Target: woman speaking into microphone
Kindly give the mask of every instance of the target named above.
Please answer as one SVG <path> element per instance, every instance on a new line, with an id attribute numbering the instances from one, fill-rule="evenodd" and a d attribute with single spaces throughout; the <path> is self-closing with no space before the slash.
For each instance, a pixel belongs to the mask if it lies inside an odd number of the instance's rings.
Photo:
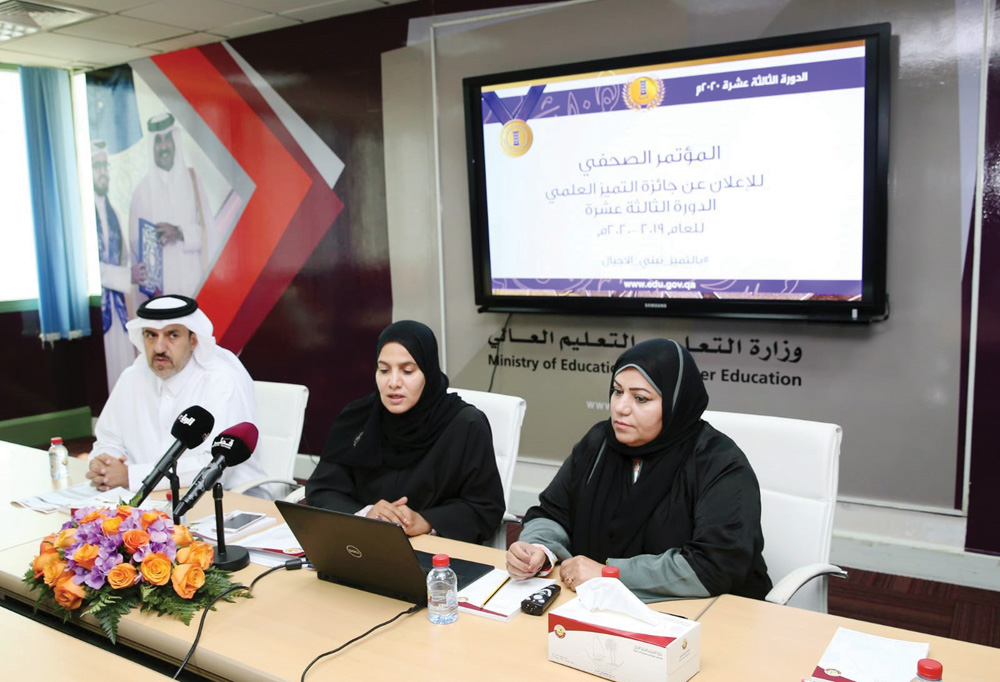
<path id="1" fill-rule="evenodd" d="M 505 508 L 502 486 L 496 464 L 490 427 L 484 414 L 447 390 L 449 380 L 440 370 L 436 338 L 426 324 L 404 320 L 388 326 L 379 337 L 376 352 L 375 391 L 347 405 L 333 423 L 320 462 L 306 486 L 307 504 L 397 523 L 411 536 L 432 533 L 459 540 L 481 542 L 491 536 L 499 524 Z"/>

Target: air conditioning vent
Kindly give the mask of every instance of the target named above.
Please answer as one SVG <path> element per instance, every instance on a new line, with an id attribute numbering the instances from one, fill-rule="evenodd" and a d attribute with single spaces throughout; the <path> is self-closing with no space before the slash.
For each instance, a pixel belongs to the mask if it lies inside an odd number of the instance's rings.
<path id="1" fill-rule="evenodd" d="M 8 40 L 37 32 L 65 26 L 98 16 L 98 14 L 69 7 L 18 0 L 2 0 L 0 4 L 0 40 Z"/>

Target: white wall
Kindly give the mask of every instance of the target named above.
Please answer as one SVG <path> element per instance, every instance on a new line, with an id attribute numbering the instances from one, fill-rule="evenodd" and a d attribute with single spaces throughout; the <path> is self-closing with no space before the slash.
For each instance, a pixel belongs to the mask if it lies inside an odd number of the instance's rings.
<path id="1" fill-rule="evenodd" d="M 473 300 L 461 80 L 464 76 L 588 59 L 886 21 L 893 25 L 889 233 L 889 290 L 893 300 L 891 320 L 866 327 L 667 319 L 572 319 L 518 314 L 512 324 L 523 329 L 555 328 L 559 336 L 596 328 L 621 330 L 639 338 L 731 335 L 789 339 L 803 349 L 802 390 L 709 384 L 713 409 L 787 416 L 836 422 L 845 427 L 840 490 L 848 501 L 838 511 L 834 559 L 857 567 L 976 584 L 988 559 L 963 554 L 964 518 L 955 515 L 953 497 L 960 458 L 957 452 L 961 339 L 960 280 L 975 165 L 975 126 L 980 126 L 978 82 L 984 30 L 982 4 L 973 2 L 842 2 L 763 0 L 755 3 L 600 0 L 448 36 L 383 55 L 387 198 L 395 316 L 423 319 L 438 331 L 453 385 L 484 389 L 489 379 L 489 337 L 500 329 L 504 315 L 477 313 Z M 522 395 L 529 402 L 514 493 L 524 509 L 578 436 L 602 415 L 586 408 L 586 399 L 605 400 L 607 377 L 504 368 L 497 372 L 494 390 Z M 697 358 L 703 369 L 718 369 L 709 357 Z"/>

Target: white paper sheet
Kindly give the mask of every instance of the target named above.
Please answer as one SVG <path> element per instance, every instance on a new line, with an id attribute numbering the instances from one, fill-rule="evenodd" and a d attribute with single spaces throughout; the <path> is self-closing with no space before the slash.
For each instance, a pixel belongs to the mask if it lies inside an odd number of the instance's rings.
<path id="1" fill-rule="evenodd" d="M 50 491 L 13 501 L 13 504 L 44 513 L 51 513 L 57 511 L 68 513 L 73 509 L 89 507 L 107 507 L 117 505 L 120 500 L 130 500 L 134 494 L 126 488 L 120 487 L 101 492 L 97 490 L 88 483 L 81 483 L 74 486 L 59 490 Z M 144 509 L 164 510 L 168 504 L 164 501 L 146 500 L 140 507 Z"/>
<path id="2" fill-rule="evenodd" d="M 929 655 L 929 643 L 912 642 L 881 637 L 839 627 L 815 669 L 812 679 L 818 682 L 829 680 L 848 680 L 852 682 L 910 682 L 916 674 L 917 662 Z"/>

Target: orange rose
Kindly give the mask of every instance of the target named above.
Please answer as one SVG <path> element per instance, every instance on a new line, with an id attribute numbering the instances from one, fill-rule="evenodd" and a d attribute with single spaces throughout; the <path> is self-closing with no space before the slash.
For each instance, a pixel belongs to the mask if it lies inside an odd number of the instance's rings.
<path id="1" fill-rule="evenodd" d="M 32 567 L 34 574 L 34 578 L 37 579 L 42 576 L 46 567 L 47 566 L 54 562 L 58 562 L 60 558 L 57 552 L 52 551 L 50 552 L 44 552 L 35 557 L 32 563 Z"/>
<path id="2" fill-rule="evenodd" d="M 137 571 L 133 565 L 128 562 L 124 562 L 111 569 L 107 576 L 108 582 L 113 589 L 123 589 L 131 586 L 137 581 Z"/>
<path id="3" fill-rule="evenodd" d="M 55 551 L 55 546 L 54 544 L 57 537 L 55 533 L 52 533 L 41 540 L 39 552 L 40 554 L 46 552 Z"/>
<path id="4" fill-rule="evenodd" d="M 203 570 L 207 570 L 212 564 L 214 557 L 214 550 L 212 546 L 204 542 L 194 541 L 189 546 L 181 548 L 177 552 L 177 560 L 179 564 L 190 564 L 199 566 Z"/>
<path id="5" fill-rule="evenodd" d="M 88 570 L 92 569 L 95 561 L 98 556 L 99 550 L 98 546 L 87 543 L 82 545 L 77 549 L 72 558 L 79 565 Z"/>
<path id="6" fill-rule="evenodd" d="M 103 509 L 98 509 L 86 515 L 80 519 L 79 524 L 80 525 L 91 522 L 99 518 L 105 518 L 107 510 Z"/>
<path id="7" fill-rule="evenodd" d="M 186 526 L 178 524 L 173 527 L 173 538 L 175 545 L 179 548 L 187 546 L 193 542 L 193 536 Z"/>
<path id="8" fill-rule="evenodd" d="M 102 532 L 107 538 L 115 535 L 119 532 L 119 528 L 123 520 L 122 517 L 116 516 L 109 518 L 105 518 L 102 524 Z"/>
<path id="9" fill-rule="evenodd" d="M 116 511 L 116 516 L 117 516 L 123 519 L 127 518 L 131 515 L 132 507 L 128 505 L 118 505 Z"/>
<path id="10" fill-rule="evenodd" d="M 140 565 L 140 570 L 143 577 L 149 584 L 160 586 L 165 585 L 170 579 L 172 564 L 169 558 L 164 553 L 150 553 L 144 557 Z"/>
<path id="11" fill-rule="evenodd" d="M 75 528 L 68 528 L 70 529 L 60 530 L 55 540 L 55 547 L 64 549 L 67 548 L 75 543 Z"/>
<path id="12" fill-rule="evenodd" d="M 59 580 L 53 589 L 54 593 L 54 599 L 58 605 L 67 610 L 74 610 L 80 607 L 82 601 L 86 594 L 82 586 L 74 584 L 72 575 L 69 575 Z"/>
<path id="13" fill-rule="evenodd" d="M 137 529 L 133 529 L 125 532 L 122 537 L 122 541 L 126 549 L 129 553 L 133 553 L 143 546 L 149 543 L 150 538 L 146 531 Z"/>
<path id="14" fill-rule="evenodd" d="M 197 590 L 201 588 L 205 582 L 205 575 L 203 570 L 196 565 L 190 564 L 182 564 L 175 567 L 171 578 L 172 584 L 175 591 L 179 596 L 185 599 L 191 599 Z"/>
<path id="15" fill-rule="evenodd" d="M 147 511 L 142 514 L 140 518 L 140 522 L 143 529 L 144 530 L 161 518 L 161 517 L 158 511 Z"/>
<path id="16" fill-rule="evenodd" d="M 62 561 L 52 561 L 45 566 L 43 570 L 44 581 L 47 586 L 52 587 L 61 579 L 66 570 L 66 563 Z"/>

